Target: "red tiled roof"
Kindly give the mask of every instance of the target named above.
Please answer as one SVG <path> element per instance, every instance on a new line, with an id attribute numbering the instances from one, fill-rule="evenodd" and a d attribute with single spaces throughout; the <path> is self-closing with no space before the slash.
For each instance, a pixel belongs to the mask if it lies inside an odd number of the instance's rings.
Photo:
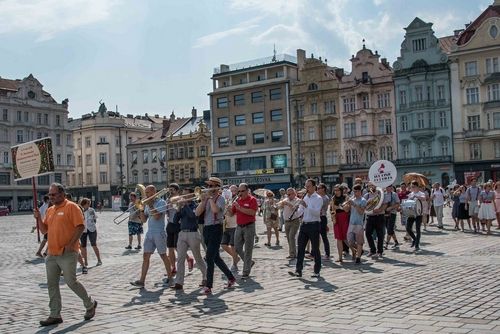
<path id="1" fill-rule="evenodd" d="M 17 91 L 18 89 L 18 82 L 15 80 L 6 79 L 0 78 L 0 89 L 13 91 Z"/>
<path id="2" fill-rule="evenodd" d="M 165 138 L 162 138 L 162 135 L 163 129 L 159 129 L 157 130 L 152 132 L 137 140 L 132 143 L 133 145 L 137 144 L 141 144 L 158 142 L 165 141 Z M 170 125 L 170 127 L 166 135 L 167 137 L 174 133 L 187 122 L 191 118 L 176 118 Z"/>
<path id="3" fill-rule="evenodd" d="M 439 45 L 442 50 L 447 54 L 451 52 L 452 48 L 456 43 L 457 38 L 453 35 L 449 35 L 451 36 L 447 36 L 439 38 Z"/>
<path id="4" fill-rule="evenodd" d="M 467 27 L 460 35 L 457 41 L 456 45 L 463 45 L 467 43 L 471 39 L 475 32 L 478 27 L 487 19 L 491 17 L 500 17 L 500 5 L 491 5 L 482 13 L 470 24 Z"/>

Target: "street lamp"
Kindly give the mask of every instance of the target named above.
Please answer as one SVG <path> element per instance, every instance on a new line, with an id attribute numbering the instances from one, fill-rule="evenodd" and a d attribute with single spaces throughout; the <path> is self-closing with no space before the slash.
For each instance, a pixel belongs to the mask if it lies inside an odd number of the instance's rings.
<path id="1" fill-rule="evenodd" d="M 302 168 L 303 160 L 301 156 L 301 151 L 300 120 L 300 113 L 298 105 L 298 103 L 302 101 L 299 99 L 294 99 L 293 102 L 295 102 L 296 127 L 297 149 L 297 161 L 298 183 L 300 189 L 302 186 Z"/>

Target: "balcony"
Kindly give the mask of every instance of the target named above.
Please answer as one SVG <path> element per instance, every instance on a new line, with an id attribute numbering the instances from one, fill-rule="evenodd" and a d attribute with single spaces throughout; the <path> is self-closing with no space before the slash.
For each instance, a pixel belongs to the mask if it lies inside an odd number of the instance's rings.
<path id="1" fill-rule="evenodd" d="M 500 108 L 500 101 L 488 101 L 490 102 L 485 102 L 483 105 L 484 111 L 491 110 L 491 109 Z"/>
<path id="2" fill-rule="evenodd" d="M 357 135 L 359 136 L 354 136 L 346 138 L 344 139 L 347 140 L 351 140 L 362 143 L 372 143 L 376 142 L 376 136 L 374 135 Z"/>
<path id="3" fill-rule="evenodd" d="M 421 109 L 430 108 L 434 107 L 434 101 L 428 100 L 424 101 L 420 101 L 410 102 L 409 104 L 409 108 L 414 109 Z"/>
<path id="4" fill-rule="evenodd" d="M 341 170 L 348 170 L 365 169 L 369 169 L 373 163 L 374 162 L 358 162 L 360 163 L 345 164 L 341 164 L 340 167 Z"/>
<path id="5" fill-rule="evenodd" d="M 486 130 L 478 129 L 476 130 L 465 130 L 464 133 L 464 138 L 469 138 L 467 139 L 475 138 L 479 138 L 484 137 L 485 131 Z"/>
<path id="6" fill-rule="evenodd" d="M 411 137 L 416 138 L 420 138 L 424 137 L 425 138 L 434 137 L 436 134 L 436 129 L 434 128 L 423 128 L 421 129 L 414 129 L 410 130 L 410 133 Z"/>
<path id="7" fill-rule="evenodd" d="M 396 166 L 411 165 L 422 165 L 426 164 L 447 163 L 451 163 L 452 161 L 452 156 L 435 156 L 433 157 L 421 157 L 417 158 L 399 159 L 396 160 Z"/>

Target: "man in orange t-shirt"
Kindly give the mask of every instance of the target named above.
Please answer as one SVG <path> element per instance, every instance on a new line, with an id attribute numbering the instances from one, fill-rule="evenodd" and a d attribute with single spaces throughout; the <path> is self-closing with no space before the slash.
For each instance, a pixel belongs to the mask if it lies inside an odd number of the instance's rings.
<path id="1" fill-rule="evenodd" d="M 42 222 L 38 208 L 34 209 L 34 215 L 41 232 L 49 234 L 46 262 L 47 282 L 49 297 L 49 302 L 50 314 L 48 318 L 40 321 L 40 326 L 47 326 L 62 323 L 61 312 L 62 305 L 59 287 L 59 280 L 62 271 L 66 284 L 81 298 L 86 309 L 84 319 L 89 320 L 94 317 L 97 301 L 93 300 L 88 294 L 84 286 L 77 280 L 76 275 L 77 260 L 79 251 L 79 239 L 84 230 L 84 223 L 82 211 L 76 203 L 69 201 L 65 198 L 65 189 L 60 183 L 54 183 L 50 186 L 48 195 L 53 206 L 49 207 L 46 212 L 44 220 Z"/>

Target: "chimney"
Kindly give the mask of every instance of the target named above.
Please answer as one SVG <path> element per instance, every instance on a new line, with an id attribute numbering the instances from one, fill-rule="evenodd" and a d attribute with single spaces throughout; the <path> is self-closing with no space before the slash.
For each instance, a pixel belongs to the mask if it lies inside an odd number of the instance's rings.
<path id="1" fill-rule="evenodd" d="M 454 37 L 459 37 L 459 35 L 465 30 L 463 29 L 456 29 L 458 30 L 454 30 Z"/>
<path id="2" fill-rule="evenodd" d="M 387 59 L 388 58 L 381 58 L 381 63 L 386 66 L 388 66 Z"/>
<path id="3" fill-rule="evenodd" d="M 170 116 L 170 120 L 171 122 L 175 121 L 175 114 L 173 110 Z"/>
<path id="4" fill-rule="evenodd" d="M 162 123 L 162 133 L 161 137 L 162 139 L 166 137 L 171 124 L 171 123 L 170 119 L 164 119 Z"/>
<path id="5" fill-rule="evenodd" d="M 193 105 L 192 112 L 192 117 L 195 118 L 197 117 L 197 110 Z"/>
<path id="6" fill-rule="evenodd" d="M 305 63 L 306 55 L 305 50 L 301 49 L 297 49 L 297 65 L 299 69 L 299 70 L 303 68 Z"/>

